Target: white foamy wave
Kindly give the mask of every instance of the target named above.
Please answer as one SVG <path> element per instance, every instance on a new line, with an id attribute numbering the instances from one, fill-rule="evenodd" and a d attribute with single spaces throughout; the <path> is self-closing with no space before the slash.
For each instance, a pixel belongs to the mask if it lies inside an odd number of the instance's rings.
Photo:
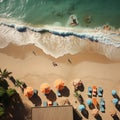
<path id="1" fill-rule="evenodd" d="M 120 34 L 115 32 L 108 32 L 98 31 L 91 29 L 86 29 L 76 28 L 78 29 L 71 28 L 57 27 L 43 26 L 38 28 L 21 25 L 15 24 L 8 24 L 1 22 L 0 29 L 0 48 L 4 48 L 5 47 L 10 43 L 21 45 L 33 44 L 44 51 L 45 53 L 57 58 L 66 54 L 72 54 L 72 55 L 80 52 L 84 50 L 85 49 L 91 50 L 91 49 L 102 54 L 106 56 L 110 59 L 115 60 L 120 60 Z"/>

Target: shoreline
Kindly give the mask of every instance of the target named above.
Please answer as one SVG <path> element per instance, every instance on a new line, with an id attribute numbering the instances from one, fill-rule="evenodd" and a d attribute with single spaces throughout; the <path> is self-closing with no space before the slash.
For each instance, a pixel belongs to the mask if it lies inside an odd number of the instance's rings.
<path id="1" fill-rule="evenodd" d="M 56 58 L 58 58 L 64 55 L 69 54 L 73 55 L 83 51 L 87 49 L 87 50 L 91 50 L 102 54 L 106 56 L 110 59 L 114 61 L 119 61 L 120 59 L 120 42 L 119 37 L 120 39 L 120 33 L 115 31 L 110 30 L 106 30 L 100 29 L 101 30 L 91 29 L 82 29 L 76 28 L 78 29 L 72 28 L 58 27 L 52 26 L 54 27 L 48 26 L 44 26 L 38 29 L 30 28 L 29 29 L 24 26 L 19 26 L 9 25 L 11 26 L 0 25 L 0 47 L 2 48 L 6 47 L 9 43 L 20 45 L 18 46 L 25 45 L 33 44 L 36 46 L 41 49 L 47 54 L 52 56 Z"/>

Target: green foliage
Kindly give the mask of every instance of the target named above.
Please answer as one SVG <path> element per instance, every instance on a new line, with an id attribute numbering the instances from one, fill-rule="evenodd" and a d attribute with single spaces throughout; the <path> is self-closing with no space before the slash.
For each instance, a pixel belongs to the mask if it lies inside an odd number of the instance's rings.
<path id="1" fill-rule="evenodd" d="M 79 97 L 79 93 L 76 91 L 75 90 L 74 95 L 75 97 Z"/>
<path id="2" fill-rule="evenodd" d="M 17 93 L 15 89 L 9 88 L 11 89 L 9 89 L 6 91 L 9 97 L 11 97 Z"/>
<path id="3" fill-rule="evenodd" d="M 2 80 L 0 80 L 0 87 L 3 87 L 4 89 L 8 89 L 8 85 L 9 86 L 7 81 L 4 79 Z"/>
<path id="4" fill-rule="evenodd" d="M 6 90 L 2 87 L 0 87 L 0 97 L 4 97 L 3 96 L 6 92 Z"/>
<path id="5" fill-rule="evenodd" d="M 12 75 L 12 72 L 8 72 L 7 69 L 4 69 L 3 72 L 0 68 L 0 77 L 1 79 L 8 78 L 11 73 Z"/>
<path id="6" fill-rule="evenodd" d="M 0 117 L 4 115 L 5 114 L 5 110 L 4 107 L 0 106 Z"/>

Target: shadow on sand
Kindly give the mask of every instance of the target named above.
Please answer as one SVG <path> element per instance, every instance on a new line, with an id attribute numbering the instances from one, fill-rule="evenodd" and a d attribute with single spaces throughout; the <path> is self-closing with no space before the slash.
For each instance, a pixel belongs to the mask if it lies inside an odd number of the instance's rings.
<path id="1" fill-rule="evenodd" d="M 89 114 L 87 110 L 86 109 L 82 111 L 81 110 L 81 114 L 87 119 L 89 118 Z"/>
<path id="2" fill-rule="evenodd" d="M 36 106 L 40 106 L 42 103 L 41 99 L 38 95 L 34 95 L 30 98 L 28 99 Z"/>
<path id="3" fill-rule="evenodd" d="M 11 105 L 7 106 L 6 112 L 5 110 L 5 115 L 0 118 L 0 120 L 27 120 L 25 119 L 30 120 L 31 118 L 31 108 L 27 105 L 23 104 L 21 99 L 19 95 L 20 94 L 17 94 L 11 98 L 10 104 Z"/>
<path id="4" fill-rule="evenodd" d="M 82 120 L 83 119 L 79 112 L 78 113 L 77 109 L 73 109 L 73 114 L 74 120 Z"/>
<path id="5" fill-rule="evenodd" d="M 46 96 L 48 100 L 52 101 L 56 101 L 56 95 L 52 89 L 51 92 L 47 95 Z"/>
<path id="6" fill-rule="evenodd" d="M 68 97 L 70 95 L 70 91 L 66 85 L 63 90 L 60 91 L 62 97 L 63 96 Z"/>
<path id="7" fill-rule="evenodd" d="M 102 118 L 99 114 L 95 116 L 95 119 L 98 120 L 102 120 Z"/>
<path id="8" fill-rule="evenodd" d="M 119 119 L 118 115 L 114 115 L 112 118 L 114 119 L 112 120 L 120 120 L 120 117 Z"/>

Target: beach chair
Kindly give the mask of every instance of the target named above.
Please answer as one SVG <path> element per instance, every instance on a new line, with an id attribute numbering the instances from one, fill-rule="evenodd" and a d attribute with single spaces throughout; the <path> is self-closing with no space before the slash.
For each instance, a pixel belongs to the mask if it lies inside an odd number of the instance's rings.
<path id="1" fill-rule="evenodd" d="M 112 101 L 114 105 L 117 105 L 119 101 L 118 98 L 114 98 Z"/>
<path id="2" fill-rule="evenodd" d="M 57 96 L 60 97 L 61 97 L 61 94 L 59 90 L 57 92 Z"/>
<path id="3" fill-rule="evenodd" d="M 48 106 L 52 106 L 53 104 L 53 102 L 51 101 L 49 101 L 47 102 Z"/>
<path id="4" fill-rule="evenodd" d="M 43 104 L 44 107 L 47 107 L 48 105 L 46 101 L 44 101 Z"/>
<path id="5" fill-rule="evenodd" d="M 101 98 L 100 101 L 100 110 L 101 112 L 105 112 L 105 102 L 103 98 Z"/>
<path id="6" fill-rule="evenodd" d="M 105 106 L 105 102 L 103 98 L 101 98 L 100 101 L 100 105 Z"/>
<path id="7" fill-rule="evenodd" d="M 92 89 L 89 85 L 88 89 L 88 93 L 87 93 L 89 97 L 92 97 Z"/>
<path id="8" fill-rule="evenodd" d="M 100 87 L 98 87 L 97 93 L 99 97 L 102 97 L 103 95 L 103 89 Z"/>
<path id="9" fill-rule="evenodd" d="M 34 89 L 34 96 L 37 96 L 38 94 L 38 90 Z"/>
<path id="10" fill-rule="evenodd" d="M 53 103 L 53 106 L 58 106 L 58 104 L 55 100 Z"/>
<path id="11" fill-rule="evenodd" d="M 97 88 L 98 87 L 94 86 L 92 88 L 92 94 L 93 96 L 97 96 Z"/>
<path id="12" fill-rule="evenodd" d="M 100 105 L 100 110 L 101 112 L 105 112 L 105 107 Z"/>

